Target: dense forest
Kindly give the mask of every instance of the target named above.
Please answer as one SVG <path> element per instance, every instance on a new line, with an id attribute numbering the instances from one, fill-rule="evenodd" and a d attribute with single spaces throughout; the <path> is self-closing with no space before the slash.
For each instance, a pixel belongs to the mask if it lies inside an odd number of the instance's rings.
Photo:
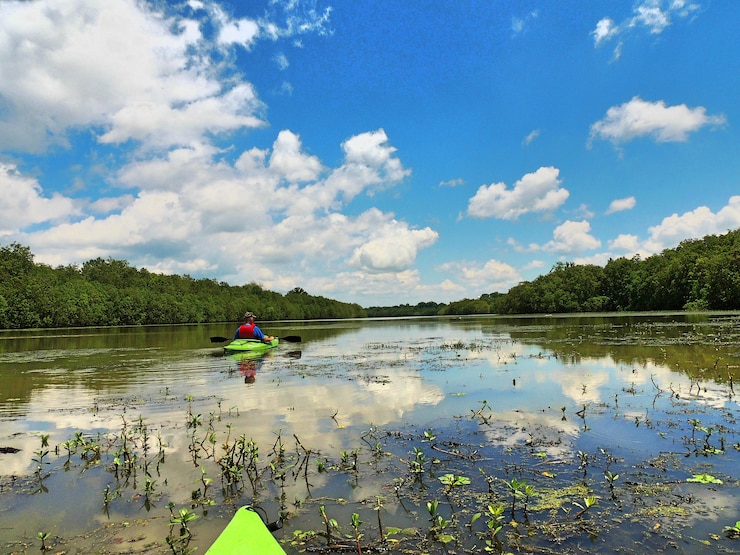
<path id="1" fill-rule="evenodd" d="M 433 316 L 442 314 L 447 305 L 442 303 L 430 302 L 422 302 L 412 306 L 408 304 L 386 307 L 379 307 L 375 306 L 366 308 L 367 317 L 396 317 L 419 316 Z"/>
<path id="2" fill-rule="evenodd" d="M 442 309 L 441 314 L 465 314 L 488 313 L 511 314 L 622 311 L 685 310 L 740 310 L 740 229 L 721 235 L 710 235 L 700 239 L 684 240 L 677 247 L 643 259 L 639 257 L 611 259 L 604 267 L 593 265 L 577 265 L 573 263 L 557 263 L 550 272 L 530 282 L 522 282 L 504 294 L 495 293 L 483 295 L 478 299 L 465 299 L 451 303 Z"/>
<path id="3" fill-rule="evenodd" d="M 195 279 L 189 276 L 163 275 L 131 267 L 126 261 L 98 258 L 81 265 L 53 267 L 36 263 L 29 248 L 16 243 L 0 248 L 0 329 L 16 328 L 195 323 L 237 321 L 247 308 L 264 320 L 485 314 L 491 313 L 506 314 L 669 310 L 740 310 L 740 229 L 725 234 L 683 241 L 677 247 L 643 259 L 638 257 L 611 259 L 604 267 L 563 262 L 557 264 L 547 273 L 530 282 L 522 282 L 505 293 L 491 293 L 446 304 L 432 302 L 368 308 L 311 295 L 297 287 L 285 295 L 267 290 L 254 283 L 235 286 L 209 279 Z"/>
<path id="4" fill-rule="evenodd" d="M 17 328 L 93 326 L 196 323 L 238 321 L 246 310 L 251 310 L 262 320 L 365 317 L 366 313 L 361 306 L 310 295 L 298 287 L 285 295 L 266 290 L 254 283 L 241 286 L 234 286 L 208 279 L 194 279 L 188 276 L 163 275 L 132 267 L 125 261 L 98 258 L 84 263 L 81 267 L 74 265 L 53 267 L 36 263 L 30 249 L 17 243 L 0 248 L 0 329 Z"/>

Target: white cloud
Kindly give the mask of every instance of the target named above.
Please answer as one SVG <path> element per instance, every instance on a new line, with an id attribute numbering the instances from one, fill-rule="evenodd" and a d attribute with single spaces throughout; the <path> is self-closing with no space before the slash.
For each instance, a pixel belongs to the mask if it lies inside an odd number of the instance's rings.
<path id="1" fill-rule="evenodd" d="M 649 237 L 645 244 L 645 248 L 654 253 L 660 252 L 666 248 L 671 248 L 677 245 L 680 241 L 690 238 L 697 238 L 712 234 L 721 234 L 740 227 L 740 195 L 730 197 L 728 204 L 722 208 L 715 214 L 706 206 L 702 206 L 681 215 L 675 214 L 663 219 L 661 223 L 649 228 Z"/>
<path id="2" fill-rule="evenodd" d="M 410 229 L 406 224 L 391 220 L 378 229 L 371 232 L 368 240 L 355 249 L 349 263 L 350 265 L 371 273 L 398 272 L 408 270 L 414 262 L 418 251 L 435 243 L 439 234 L 428 227 L 420 230 Z"/>
<path id="3" fill-rule="evenodd" d="M 21 175 L 14 165 L 0 163 L 0 235 L 11 234 L 18 229 L 37 224 L 45 223 L 74 215 L 77 211 L 72 200 L 56 193 L 50 198 L 42 197 L 42 188 L 35 179 Z"/>
<path id="4" fill-rule="evenodd" d="M 237 283 L 256 280 L 279 291 L 300 284 L 322 284 L 321 295 L 335 290 L 334 276 L 341 274 L 377 284 L 381 278 L 370 278 L 384 273 L 382 280 L 395 284 L 389 291 L 389 298 L 406 291 L 413 296 L 421 287 L 417 272 L 412 269 L 419 251 L 435 243 L 439 234 L 430 228 L 416 229 L 373 207 L 353 217 L 341 213 L 346 203 L 359 194 L 393 186 L 409 174 L 395 155 L 395 150 L 382 130 L 354 135 L 342 144 L 345 156 L 341 166 L 326 169 L 318 158 L 304 153 L 298 134 L 283 129 L 269 150 L 249 149 L 230 162 L 221 157 L 226 153 L 206 143 L 176 148 L 157 157 L 129 162 L 115 177 L 115 182 L 138 193 L 95 201 L 96 215 L 22 235 L 42 263 L 82 262 L 102 255 L 126 259 L 134 266 L 162 272 L 187 273 L 219 268 L 221 280 Z M 18 175 L 9 176 L 36 196 L 39 206 L 43 205 L 36 182 Z M 0 195 L 20 188 L 0 188 Z M 16 233 L 27 221 L 17 222 Z M 320 278 L 329 269 L 331 277 Z"/>
<path id="5" fill-rule="evenodd" d="M 595 29 L 592 32 L 596 46 L 598 46 L 616 35 L 619 31 L 614 22 L 611 18 L 605 17 L 598 22 Z"/>
<path id="6" fill-rule="evenodd" d="M 611 17 L 604 17 L 598 21 L 595 28 L 591 33 L 596 48 L 618 37 L 630 34 L 644 32 L 654 35 L 659 35 L 672 24 L 674 17 L 685 19 L 697 12 L 700 8 L 699 3 L 683 0 L 643 0 L 634 6 L 632 16 L 617 24 Z M 618 59 L 621 54 L 622 44 L 620 40 L 614 52 L 614 58 Z"/>
<path id="7" fill-rule="evenodd" d="M 224 21 L 218 36 L 218 42 L 223 45 L 227 45 L 237 44 L 245 48 L 249 48 L 253 45 L 259 34 L 259 26 L 255 21 L 247 19 L 239 19 L 241 20 Z"/>
<path id="8" fill-rule="evenodd" d="M 440 187 L 455 187 L 464 185 L 465 183 L 464 179 L 460 178 L 445 181 L 441 181 L 439 184 Z"/>
<path id="9" fill-rule="evenodd" d="M 541 167 L 537 171 L 525 175 L 515 183 L 514 188 L 509 190 L 505 183 L 496 183 L 489 186 L 482 185 L 468 203 L 468 215 L 477 218 L 485 218 L 492 217 L 508 220 L 515 220 L 521 215 L 532 212 L 550 212 L 561 206 L 569 196 L 569 190 L 560 187 L 559 169 L 552 167 Z"/>
<path id="10" fill-rule="evenodd" d="M 30 2 L 7 2 L 0 4 L 0 77 L 0 96 L 4 103 L 0 129 L 0 148 L 42 153 L 49 145 L 68 146 L 68 133 L 90 126 L 100 142 L 112 145 L 136 140 L 149 147 L 160 148 L 172 145 L 189 145 L 221 133 L 262 126 L 264 106 L 251 86 L 224 59 L 223 49 L 237 44 L 248 49 L 261 37 L 271 40 L 309 33 L 325 33 L 330 9 L 320 13 L 294 2 L 271 6 L 284 12 L 269 15 L 285 21 L 233 19 L 215 3 L 189 2 L 189 9 L 207 13 L 208 23 L 203 25 L 173 12 L 184 7 L 127 0 L 96 2 L 85 0 L 41 0 Z M 216 42 L 210 41 L 205 33 L 215 33 Z"/>
<path id="11" fill-rule="evenodd" d="M 345 202 L 349 202 L 362 191 L 368 189 L 371 193 L 375 189 L 381 189 L 389 184 L 398 182 L 412 173 L 402 165 L 400 159 L 394 156 L 396 149 L 388 144 L 388 137 L 383 129 L 377 131 L 358 134 L 345 141 L 342 145 L 345 155 L 344 164 L 328 177 L 325 184 L 326 189 L 332 196 L 340 194 Z"/>
<path id="12" fill-rule="evenodd" d="M 341 272 L 332 276 L 314 277 L 307 281 L 303 278 L 300 283 L 307 283 L 308 290 L 325 292 L 323 294 L 356 302 L 357 299 L 367 299 L 363 306 L 379 305 L 384 306 L 399 304 L 399 297 L 404 302 L 413 303 L 432 298 L 439 298 L 440 293 L 450 294 L 450 300 L 460 295 L 462 289 L 447 281 L 437 285 L 422 284 L 419 271 L 415 269 L 400 272 L 370 273 L 361 271 L 349 272 Z"/>
<path id="13" fill-rule="evenodd" d="M 456 279 L 464 285 L 466 290 L 474 289 L 483 292 L 489 292 L 493 290 L 504 291 L 522 281 L 522 276 L 514 267 L 507 263 L 492 258 L 483 265 L 466 262 L 453 262 L 443 265 L 441 269 L 454 275 Z"/>
<path id="14" fill-rule="evenodd" d="M 530 145 L 533 141 L 539 137 L 541 133 L 539 129 L 535 129 L 528 134 L 523 141 L 522 144 L 526 146 Z"/>
<path id="15" fill-rule="evenodd" d="M 285 54 L 281 53 L 275 57 L 276 66 L 277 65 L 279 69 L 283 71 L 287 69 L 288 68 L 290 64 Z"/>
<path id="16" fill-rule="evenodd" d="M 302 145 L 299 136 L 287 130 L 282 130 L 273 145 L 273 150 L 269 162 L 270 168 L 278 173 L 289 182 L 303 182 L 315 180 L 323 170 L 323 166 L 317 157 L 301 153 Z"/>
<path id="17" fill-rule="evenodd" d="M 307 7 L 301 1 L 291 0 L 287 2 L 270 2 L 270 8 L 278 7 L 284 12 L 282 24 L 277 21 L 277 17 L 273 14 L 270 19 L 260 20 L 261 30 L 268 37 L 273 40 L 278 40 L 282 38 L 293 38 L 294 45 L 299 46 L 301 42 L 299 36 L 309 34 L 325 35 L 331 33 L 329 24 L 332 8 L 328 7 L 319 13 L 312 7 Z"/>
<path id="18" fill-rule="evenodd" d="M 525 31 L 530 22 L 534 20 L 538 17 L 538 11 L 534 10 L 522 17 L 512 17 L 511 22 L 511 30 L 515 36 Z"/>
<path id="19" fill-rule="evenodd" d="M 580 253 L 597 248 L 601 245 L 601 241 L 594 237 L 590 234 L 591 228 L 590 223 L 584 220 L 579 222 L 571 221 L 567 221 L 556 227 L 553 233 L 553 239 L 540 247 L 533 246 L 534 250 L 541 250 L 563 254 L 571 255 Z"/>
<path id="20" fill-rule="evenodd" d="M 4 3 L 0 20 L 0 75 L 13 75 L 13 79 L 0 79 L 0 96 L 4 99 L 6 111 L 0 125 L 0 149 L 9 147 L 38 152 L 53 143 L 67 145 L 67 131 L 82 126 L 98 126 L 123 140 L 143 134 L 119 129 L 121 125 L 146 125 L 142 117 L 132 119 L 132 114 L 148 113 L 155 116 L 155 121 L 147 128 L 151 134 L 156 131 L 152 126 L 170 122 L 177 113 L 183 113 L 191 104 L 207 101 L 222 102 L 221 86 L 213 77 L 207 60 L 187 53 L 192 49 L 198 50 L 200 35 L 194 26 L 180 20 L 180 33 L 170 32 L 176 22 L 146 9 L 144 4 L 130 0 L 110 0 L 99 3 L 80 0 L 43 1 Z"/>
<path id="21" fill-rule="evenodd" d="M 636 205 L 636 200 L 634 196 L 624 198 L 620 199 L 616 199 L 611 202 L 609 207 L 606 212 L 606 214 L 610 214 L 621 211 L 630 210 Z"/>
<path id="22" fill-rule="evenodd" d="M 677 246 L 681 241 L 699 238 L 709 235 L 720 235 L 728 231 L 740 228 L 740 196 L 732 196 L 726 205 L 714 214 L 707 206 L 701 206 L 680 215 L 676 214 L 663 218 L 660 224 L 648 228 L 648 237 L 642 241 L 636 234 L 621 234 L 608 243 L 611 251 L 618 251 L 620 256 L 631 257 L 635 255 L 646 257 Z"/>
<path id="23" fill-rule="evenodd" d="M 640 250 L 639 242 L 639 237 L 633 234 L 619 234 L 617 238 L 609 242 L 609 247 L 611 250 L 636 253 Z"/>
<path id="24" fill-rule="evenodd" d="M 604 139 L 616 144 L 644 136 L 651 136 L 658 142 L 679 142 L 686 141 L 689 133 L 694 132 L 705 126 L 716 126 L 724 124 L 726 120 L 724 115 L 708 116 L 704 107 L 690 108 L 684 104 L 667 107 L 663 101 L 649 102 L 635 97 L 631 100 L 621 105 L 609 108 L 605 117 L 591 126 L 589 144 L 595 139 Z"/>
<path id="25" fill-rule="evenodd" d="M 141 102 L 128 104 L 109 116 L 110 130 L 99 137 L 101 143 L 123 143 L 130 140 L 136 140 L 152 147 L 168 147 L 174 145 L 187 145 L 203 140 L 206 135 L 232 131 L 242 128 L 256 128 L 264 126 L 265 122 L 256 115 L 263 107 L 251 85 L 244 82 L 221 94 L 203 97 L 181 105 L 170 101 L 163 103 Z"/>

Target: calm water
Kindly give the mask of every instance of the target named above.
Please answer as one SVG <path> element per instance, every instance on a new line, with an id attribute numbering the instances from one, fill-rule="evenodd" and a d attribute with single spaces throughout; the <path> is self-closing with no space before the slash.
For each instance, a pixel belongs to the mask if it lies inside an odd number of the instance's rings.
<path id="1" fill-rule="evenodd" d="M 259 503 L 274 518 L 280 511 L 291 518 L 275 536 L 286 542 L 296 530 L 322 530 L 316 506 L 324 504 L 348 534 L 350 512 L 360 513 L 368 541 L 377 534 L 372 502 L 382 497 L 385 526 L 416 527 L 421 538 L 430 525 L 425 503 L 438 498 L 457 543 L 431 542 L 423 548 L 433 553 L 481 551 L 484 547 L 485 517 L 474 527 L 465 527 L 485 492 L 509 505 L 503 484 L 518 476 L 535 486 L 530 513 L 505 517 L 532 526 L 532 540 L 520 539 L 521 527 L 507 525 L 501 535 L 511 542 L 539 544 L 557 552 L 613 550 L 627 539 L 636 551 L 668 549 L 689 554 L 709 547 L 734 552 L 737 540 L 726 539 L 722 529 L 738 521 L 738 407 L 733 384 L 740 379 L 740 316 L 736 314 L 430 319 L 265 323 L 261 327 L 275 336 L 301 335 L 302 343 L 284 343 L 262 359 L 227 356 L 208 337 L 232 335 L 232 325 L 0 332 L 0 510 L 0 550 L 4 553 L 39 552 L 38 532 L 46 532 L 54 553 L 172 552 L 164 542 L 169 530 L 169 503 L 197 514 L 189 547 L 204 553 L 237 505 Z M 223 446 L 243 434 L 259 447 L 259 477 L 225 489 L 218 463 Z M 547 491 L 579 482 L 600 500 L 591 512 L 614 524 L 574 530 L 566 516 L 584 500 L 577 496 L 555 509 L 534 505 Z M 450 498 L 436 479 L 447 472 L 472 478 L 471 497 Z M 120 456 L 122 437 L 137 451 L 136 472 L 125 479 L 115 473 L 114 457 Z M 641 511 L 639 484 L 674 484 Z M 67 452 L 63 444 L 77 435 L 100 449 L 100 455 Z M 205 494 L 213 505 L 192 503 L 205 475 L 214 481 Z M 275 474 L 281 444 L 292 459 L 283 477 Z M 685 480 L 699 474 L 713 474 L 722 484 L 693 484 Z M 410 473 L 416 450 L 424 452 L 426 473 Z M 669 496 L 682 511 L 666 511 L 660 496 Z M 610 490 L 603 478 L 607 471 L 621 476 Z M 422 540 L 407 540 L 408 551 Z"/>

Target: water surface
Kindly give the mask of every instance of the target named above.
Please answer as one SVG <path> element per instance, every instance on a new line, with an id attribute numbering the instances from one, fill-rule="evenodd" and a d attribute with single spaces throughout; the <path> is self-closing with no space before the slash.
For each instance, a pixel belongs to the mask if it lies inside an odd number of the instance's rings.
<path id="1" fill-rule="evenodd" d="M 738 522 L 738 409 L 734 389 L 740 363 L 740 319 L 737 314 L 648 314 L 513 318 L 489 317 L 265 323 L 262 328 L 273 335 L 301 335 L 302 343 L 284 343 L 263 358 L 228 356 L 208 337 L 232 335 L 231 325 L 0 332 L 0 504 L 3 516 L 0 539 L 4 552 L 38 551 L 42 531 L 55 552 L 169 552 L 170 510 L 186 509 L 199 517 L 189 525 L 194 537 L 181 549 L 207 550 L 236 506 L 258 504 L 273 518 L 283 514 L 286 526 L 276 534 L 290 554 L 327 545 L 319 505 L 339 523 L 341 539 L 351 532 L 351 513 L 359 514 L 366 548 L 378 545 L 381 526 L 411 529 L 388 545 L 399 552 L 459 553 L 529 547 L 558 553 L 663 550 L 694 553 L 708 546 L 730 552 L 737 547 L 723 529 Z M 244 469 L 237 484 L 224 483 L 222 461 L 240 436 L 258 448 L 254 474 Z M 487 506 L 506 505 L 501 531 L 493 537 L 488 526 Z M 449 473 L 469 479 L 470 483 L 446 488 L 440 478 Z M 513 479 L 531 485 L 531 498 L 514 497 Z M 597 503 L 576 519 L 585 497 L 593 497 Z M 431 501 L 439 501 L 439 522 L 426 509 Z M 717 483 L 688 482 L 698 475 L 713 475 Z M 122 457 L 134 455 L 124 474 Z M 85 441 L 72 448 L 69 441 L 77 436 Z M 377 525 L 378 502 L 383 524 Z"/>

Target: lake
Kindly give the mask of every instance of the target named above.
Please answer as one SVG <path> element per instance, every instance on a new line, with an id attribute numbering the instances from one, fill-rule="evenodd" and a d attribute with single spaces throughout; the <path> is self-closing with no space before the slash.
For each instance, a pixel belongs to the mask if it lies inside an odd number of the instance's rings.
<path id="1" fill-rule="evenodd" d="M 740 552 L 738 403 L 734 386 L 740 372 L 740 314 L 644 314 L 501 317 L 426 318 L 260 323 L 265 332 L 279 336 L 299 335 L 301 343 L 284 342 L 264 356 L 227 355 L 211 336 L 232 336 L 235 324 L 88 329 L 0 331 L 0 548 L 3 553 L 121 553 L 204 553 L 240 505 L 257 505 L 271 522 L 282 517 L 283 527 L 274 534 L 287 552 L 504 553 L 511 551 L 550 553 Z"/>

